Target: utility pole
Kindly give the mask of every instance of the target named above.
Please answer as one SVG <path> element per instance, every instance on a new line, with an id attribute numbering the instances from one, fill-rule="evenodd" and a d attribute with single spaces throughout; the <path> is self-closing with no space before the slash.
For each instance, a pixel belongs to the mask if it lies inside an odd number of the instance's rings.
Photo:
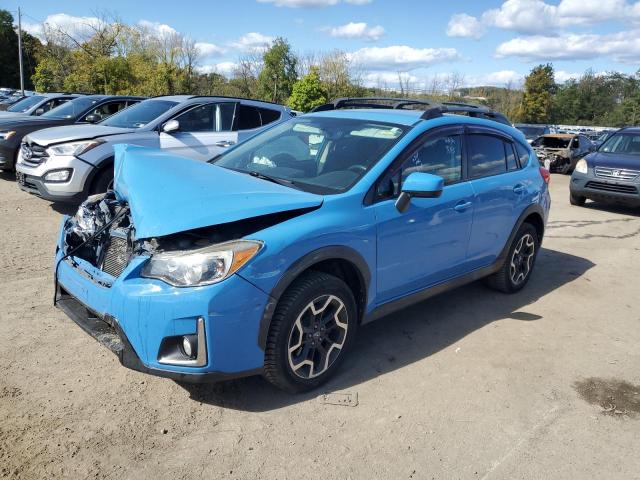
<path id="1" fill-rule="evenodd" d="M 21 18 L 21 11 L 19 6 L 18 8 L 18 33 L 19 63 L 20 83 L 20 87 L 21 93 L 24 97 L 24 80 L 23 68 L 22 45 L 22 41 Z"/>

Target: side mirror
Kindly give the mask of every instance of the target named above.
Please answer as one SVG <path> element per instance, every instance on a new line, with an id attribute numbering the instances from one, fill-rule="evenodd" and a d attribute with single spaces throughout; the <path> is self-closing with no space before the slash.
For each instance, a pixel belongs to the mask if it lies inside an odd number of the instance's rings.
<path id="1" fill-rule="evenodd" d="M 39 116 L 45 113 L 45 110 L 41 107 L 35 110 L 35 115 L 38 116 Z"/>
<path id="2" fill-rule="evenodd" d="M 101 120 L 100 116 L 99 116 L 95 114 L 90 114 L 85 117 L 85 120 L 90 123 L 96 123 Z"/>
<path id="3" fill-rule="evenodd" d="M 162 128 L 162 132 L 166 133 L 170 133 L 177 132 L 180 128 L 180 126 L 179 121 L 174 119 L 175 120 L 170 120 L 164 124 L 163 124 Z"/>
<path id="4" fill-rule="evenodd" d="M 409 175 L 403 183 L 401 192 L 395 204 L 397 210 L 401 213 L 405 213 L 408 209 L 412 198 L 437 198 L 441 196 L 444 186 L 444 180 L 442 177 L 426 173 L 414 172 Z"/>

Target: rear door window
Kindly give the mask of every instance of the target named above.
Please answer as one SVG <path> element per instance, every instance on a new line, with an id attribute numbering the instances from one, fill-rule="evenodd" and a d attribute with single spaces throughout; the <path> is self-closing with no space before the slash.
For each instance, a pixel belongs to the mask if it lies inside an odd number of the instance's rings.
<path id="1" fill-rule="evenodd" d="M 484 134 L 470 134 L 468 137 L 468 150 L 469 170 L 471 178 L 479 178 L 501 174 L 506 172 L 507 165 L 505 149 L 505 143 L 500 137 Z"/>
<path id="2" fill-rule="evenodd" d="M 507 165 L 507 170 L 510 171 L 519 170 L 519 165 L 516 156 L 513 144 L 509 142 L 505 142 L 506 155 Z"/>

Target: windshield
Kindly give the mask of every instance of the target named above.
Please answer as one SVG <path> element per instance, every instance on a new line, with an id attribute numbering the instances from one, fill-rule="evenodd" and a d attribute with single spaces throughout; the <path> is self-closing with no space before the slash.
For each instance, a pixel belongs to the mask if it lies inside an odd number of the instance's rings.
<path id="1" fill-rule="evenodd" d="M 42 96 L 30 96 L 32 97 L 27 97 L 17 102 L 6 110 L 12 112 L 22 113 L 26 111 L 30 108 L 38 103 L 46 97 Z"/>
<path id="2" fill-rule="evenodd" d="M 324 194 L 339 193 L 349 189 L 390 150 L 407 129 L 401 125 L 368 122 L 361 120 L 313 117 L 300 117 L 272 128 L 254 137 L 210 162 L 216 165 L 243 172 L 264 175 L 289 182 L 295 187 L 316 193 Z"/>
<path id="3" fill-rule="evenodd" d="M 41 117 L 60 118 L 68 119 L 75 118 L 91 106 L 95 104 L 100 100 L 96 99 L 92 99 L 84 97 L 78 97 L 59 106 L 43 114 Z"/>
<path id="4" fill-rule="evenodd" d="M 527 139 L 535 138 L 545 133 L 546 127 L 542 126 L 520 126 L 516 127 L 524 134 Z"/>
<path id="5" fill-rule="evenodd" d="M 551 148 L 555 148 L 559 149 L 568 147 L 571 140 L 571 138 L 553 137 L 540 137 L 533 142 L 531 146 Z"/>
<path id="6" fill-rule="evenodd" d="M 640 134 L 630 134 L 621 133 L 612 135 L 601 147 L 599 150 L 600 152 L 636 155 L 640 155 Z"/>
<path id="7" fill-rule="evenodd" d="M 123 128 L 140 128 L 144 126 L 166 112 L 178 103 L 165 100 L 146 100 L 124 110 L 99 123 L 99 125 Z"/>

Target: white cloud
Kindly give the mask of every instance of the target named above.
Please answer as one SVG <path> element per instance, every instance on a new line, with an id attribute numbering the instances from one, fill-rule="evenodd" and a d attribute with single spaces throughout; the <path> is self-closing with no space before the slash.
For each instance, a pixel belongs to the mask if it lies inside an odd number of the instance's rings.
<path id="1" fill-rule="evenodd" d="M 569 33 L 556 36 L 546 36 L 540 35 L 515 38 L 499 45 L 496 51 L 496 57 L 517 57 L 530 61 L 539 61 L 593 59 L 601 57 L 611 58 L 616 61 L 624 63 L 640 62 L 640 29 L 609 34 L 575 34 Z"/>
<path id="2" fill-rule="evenodd" d="M 485 27 L 494 27 L 502 29 L 515 31 L 522 34 L 544 34 L 549 35 L 550 31 L 557 31 L 566 27 L 591 25 L 610 20 L 640 21 L 640 1 L 626 0 L 562 0 L 556 5 L 540 0 L 507 0 L 498 8 L 486 10 L 479 18 L 462 13 L 451 16 L 447 33 L 451 36 L 471 37 L 478 38 L 483 35 Z"/>
<path id="3" fill-rule="evenodd" d="M 322 8 L 330 6 L 334 6 L 342 2 L 339 0 L 256 0 L 260 3 L 271 3 L 278 7 L 297 8 Z M 374 0 L 344 0 L 345 3 L 359 6 L 371 3 Z"/>
<path id="4" fill-rule="evenodd" d="M 179 33 L 176 30 L 168 25 L 157 22 L 148 21 L 143 19 L 138 22 L 139 26 L 147 30 L 150 34 L 161 37 L 175 35 Z"/>
<path id="5" fill-rule="evenodd" d="M 234 48 L 245 51 L 249 51 L 262 50 L 269 47 L 275 39 L 273 37 L 269 36 L 256 32 L 249 32 L 230 44 Z"/>
<path id="6" fill-rule="evenodd" d="M 207 58 L 216 57 L 224 54 L 226 50 L 221 47 L 211 43 L 201 42 L 196 42 L 195 46 L 198 50 L 203 58 Z"/>
<path id="7" fill-rule="evenodd" d="M 479 39 L 485 34 L 485 26 L 477 18 L 464 13 L 460 14 L 456 14 L 452 16 L 448 24 L 446 32 L 448 36 L 453 37 L 472 38 Z"/>
<path id="8" fill-rule="evenodd" d="M 370 41 L 376 41 L 384 35 L 385 31 L 383 27 L 379 25 L 369 27 L 367 23 L 363 22 L 351 22 L 344 25 L 323 29 L 326 31 L 333 37 L 352 39 L 362 39 Z"/>
<path id="9" fill-rule="evenodd" d="M 235 71 L 238 65 L 233 62 L 227 61 L 215 64 L 201 65 L 197 70 L 202 73 L 217 73 L 223 75 L 227 77 L 231 77 Z"/>
<path id="10" fill-rule="evenodd" d="M 89 39 L 95 33 L 95 29 L 101 26 L 105 22 L 95 17 L 79 17 L 70 15 L 63 13 L 48 15 L 42 24 L 25 22 L 21 25 L 25 31 L 43 40 L 45 39 L 45 28 L 52 32 L 61 31 L 66 33 L 76 39 L 81 41 Z"/>
<path id="11" fill-rule="evenodd" d="M 575 79 L 579 79 L 582 75 L 581 73 L 576 73 L 568 72 L 561 70 L 559 70 L 554 72 L 554 76 L 556 83 L 564 83 L 569 80 Z"/>
<path id="12" fill-rule="evenodd" d="M 349 60 L 367 70 L 382 71 L 404 71 L 424 67 L 428 67 L 434 64 L 457 60 L 461 57 L 455 48 L 426 48 L 420 49 L 407 46 L 390 46 L 388 47 L 367 47 L 348 54 Z"/>
<path id="13" fill-rule="evenodd" d="M 374 73 L 365 74 L 363 79 L 365 86 L 372 87 L 383 87 L 396 88 L 400 86 L 400 78 L 403 83 L 409 82 L 410 84 L 414 84 L 420 81 L 420 78 L 414 75 L 409 74 L 405 72 L 378 72 Z"/>

